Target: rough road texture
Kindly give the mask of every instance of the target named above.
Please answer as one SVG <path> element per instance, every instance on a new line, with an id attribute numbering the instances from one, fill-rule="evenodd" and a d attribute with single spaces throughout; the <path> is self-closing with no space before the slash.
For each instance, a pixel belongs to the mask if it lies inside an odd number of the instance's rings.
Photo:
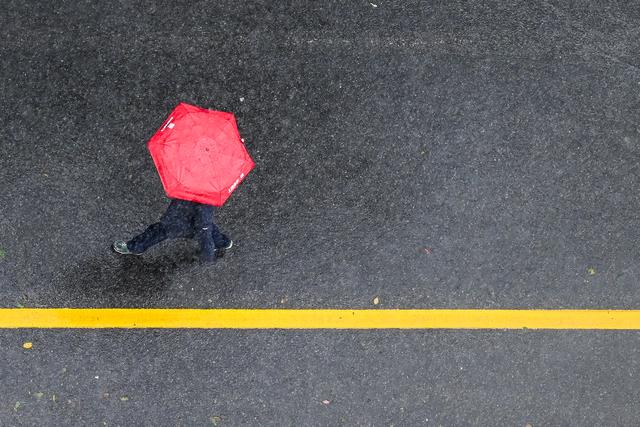
<path id="1" fill-rule="evenodd" d="M 383 308 L 638 308 L 640 297 L 638 257 L 640 121 L 640 5 L 636 2 L 420 2 L 416 1 L 292 2 L 27 2 L 6 0 L 0 12 L 0 304 L 5 307 L 369 307 L 377 295 Z M 0 368 L 0 424 L 106 425 L 420 425 L 624 425 L 638 421 L 637 333 L 543 332 L 95 332 L 0 332 L 6 362 Z M 168 203 L 144 143 L 179 101 L 234 112 L 257 166 L 218 215 L 219 224 L 237 244 L 221 262 L 203 268 L 193 261 L 197 248 L 193 242 L 166 242 L 139 258 L 121 258 L 109 250 L 112 240 L 130 237 L 158 218 Z M 29 353 L 20 348 L 23 340 L 37 340 Z"/>

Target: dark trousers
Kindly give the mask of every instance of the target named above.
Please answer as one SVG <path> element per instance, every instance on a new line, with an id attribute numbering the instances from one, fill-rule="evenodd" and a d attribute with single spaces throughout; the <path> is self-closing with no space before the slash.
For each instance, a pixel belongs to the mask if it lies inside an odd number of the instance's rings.
<path id="1" fill-rule="evenodd" d="M 167 239 L 180 238 L 192 238 L 196 237 L 192 228 L 187 228 L 169 227 L 160 222 L 151 225 L 142 233 L 136 236 L 127 243 L 128 249 L 132 252 L 139 254 L 144 252 L 149 248 Z M 230 240 L 227 236 L 220 232 L 219 228 L 215 224 L 211 224 L 211 231 L 214 243 L 216 248 L 226 247 L 229 244 Z"/>

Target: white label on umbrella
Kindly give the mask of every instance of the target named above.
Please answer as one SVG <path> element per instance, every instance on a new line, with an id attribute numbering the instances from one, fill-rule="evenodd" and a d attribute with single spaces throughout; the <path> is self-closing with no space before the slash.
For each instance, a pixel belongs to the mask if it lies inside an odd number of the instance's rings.
<path id="1" fill-rule="evenodd" d="M 168 126 L 169 128 L 170 129 L 174 129 L 172 128 L 176 125 L 173 123 L 172 124 L 173 116 L 171 116 L 165 125 L 161 130 L 162 131 L 164 131 Z"/>
<path id="2" fill-rule="evenodd" d="M 229 194 L 230 193 L 235 190 L 239 183 L 241 178 L 238 178 L 232 185 L 228 190 Z"/>

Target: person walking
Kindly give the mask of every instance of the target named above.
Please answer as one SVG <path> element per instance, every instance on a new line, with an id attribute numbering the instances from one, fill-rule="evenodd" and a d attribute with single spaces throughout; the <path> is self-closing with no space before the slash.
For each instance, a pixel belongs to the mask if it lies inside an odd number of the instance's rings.
<path id="1" fill-rule="evenodd" d="M 200 259 L 207 262 L 220 257 L 233 246 L 233 241 L 219 230 L 213 220 L 214 208 L 224 204 L 255 165 L 244 145 L 244 140 L 240 137 L 234 113 L 206 109 L 181 102 L 170 114 L 163 124 L 147 143 L 148 148 L 162 182 L 165 192 L 171 201 L 160 221 L 148 226 L 145 231 L 128 241 L 118 240 L 112 244 L 113 251 L 126 255 L 140 255 L 153 246 L 167 239 L 180 238 L 198 239 L 200 245 Z"/>
<path id="2" fill-rule="evenodd" d="M 115 241 L 112 247 L 115 252 L 125 255 L 140 255 L 153 246 L 167 239 L 183 238 L 198 239 L 200 246 L 200 261 L 205 262 L 210 262 L 224 255 L 224 252 L 233 246 L 233 242 L 229 237 L 222 233 L 213 221 L 214 206 L 186 200 L 172 199 L 166 211 L 162 216 L 159 222 L 149 225 L 145 231 L 126 242 L 122 240 Z"/>

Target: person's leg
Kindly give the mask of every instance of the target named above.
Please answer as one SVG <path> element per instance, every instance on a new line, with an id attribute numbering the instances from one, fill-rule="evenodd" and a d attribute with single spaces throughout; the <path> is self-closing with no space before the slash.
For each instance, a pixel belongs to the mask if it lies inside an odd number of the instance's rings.
<path id="1" fill-rule="evenodd" d="M 211 229 L 212 235 L 216 249 L 229 249 L 232 244 L 232 240 L 227 236 L 221 232 L 214 222 L 212 224 Z"/>
<path id="2" fill-rule="evenodd" d="M 152 246 L 157 244 L 170 237 L 166 229 L 162 223 L 155 223 L 147 227 L 147 228 L 144 232 L 136 236 L 127 243 L 127 247 L 133 254 L 140 254 L 144 252 Z"/>

